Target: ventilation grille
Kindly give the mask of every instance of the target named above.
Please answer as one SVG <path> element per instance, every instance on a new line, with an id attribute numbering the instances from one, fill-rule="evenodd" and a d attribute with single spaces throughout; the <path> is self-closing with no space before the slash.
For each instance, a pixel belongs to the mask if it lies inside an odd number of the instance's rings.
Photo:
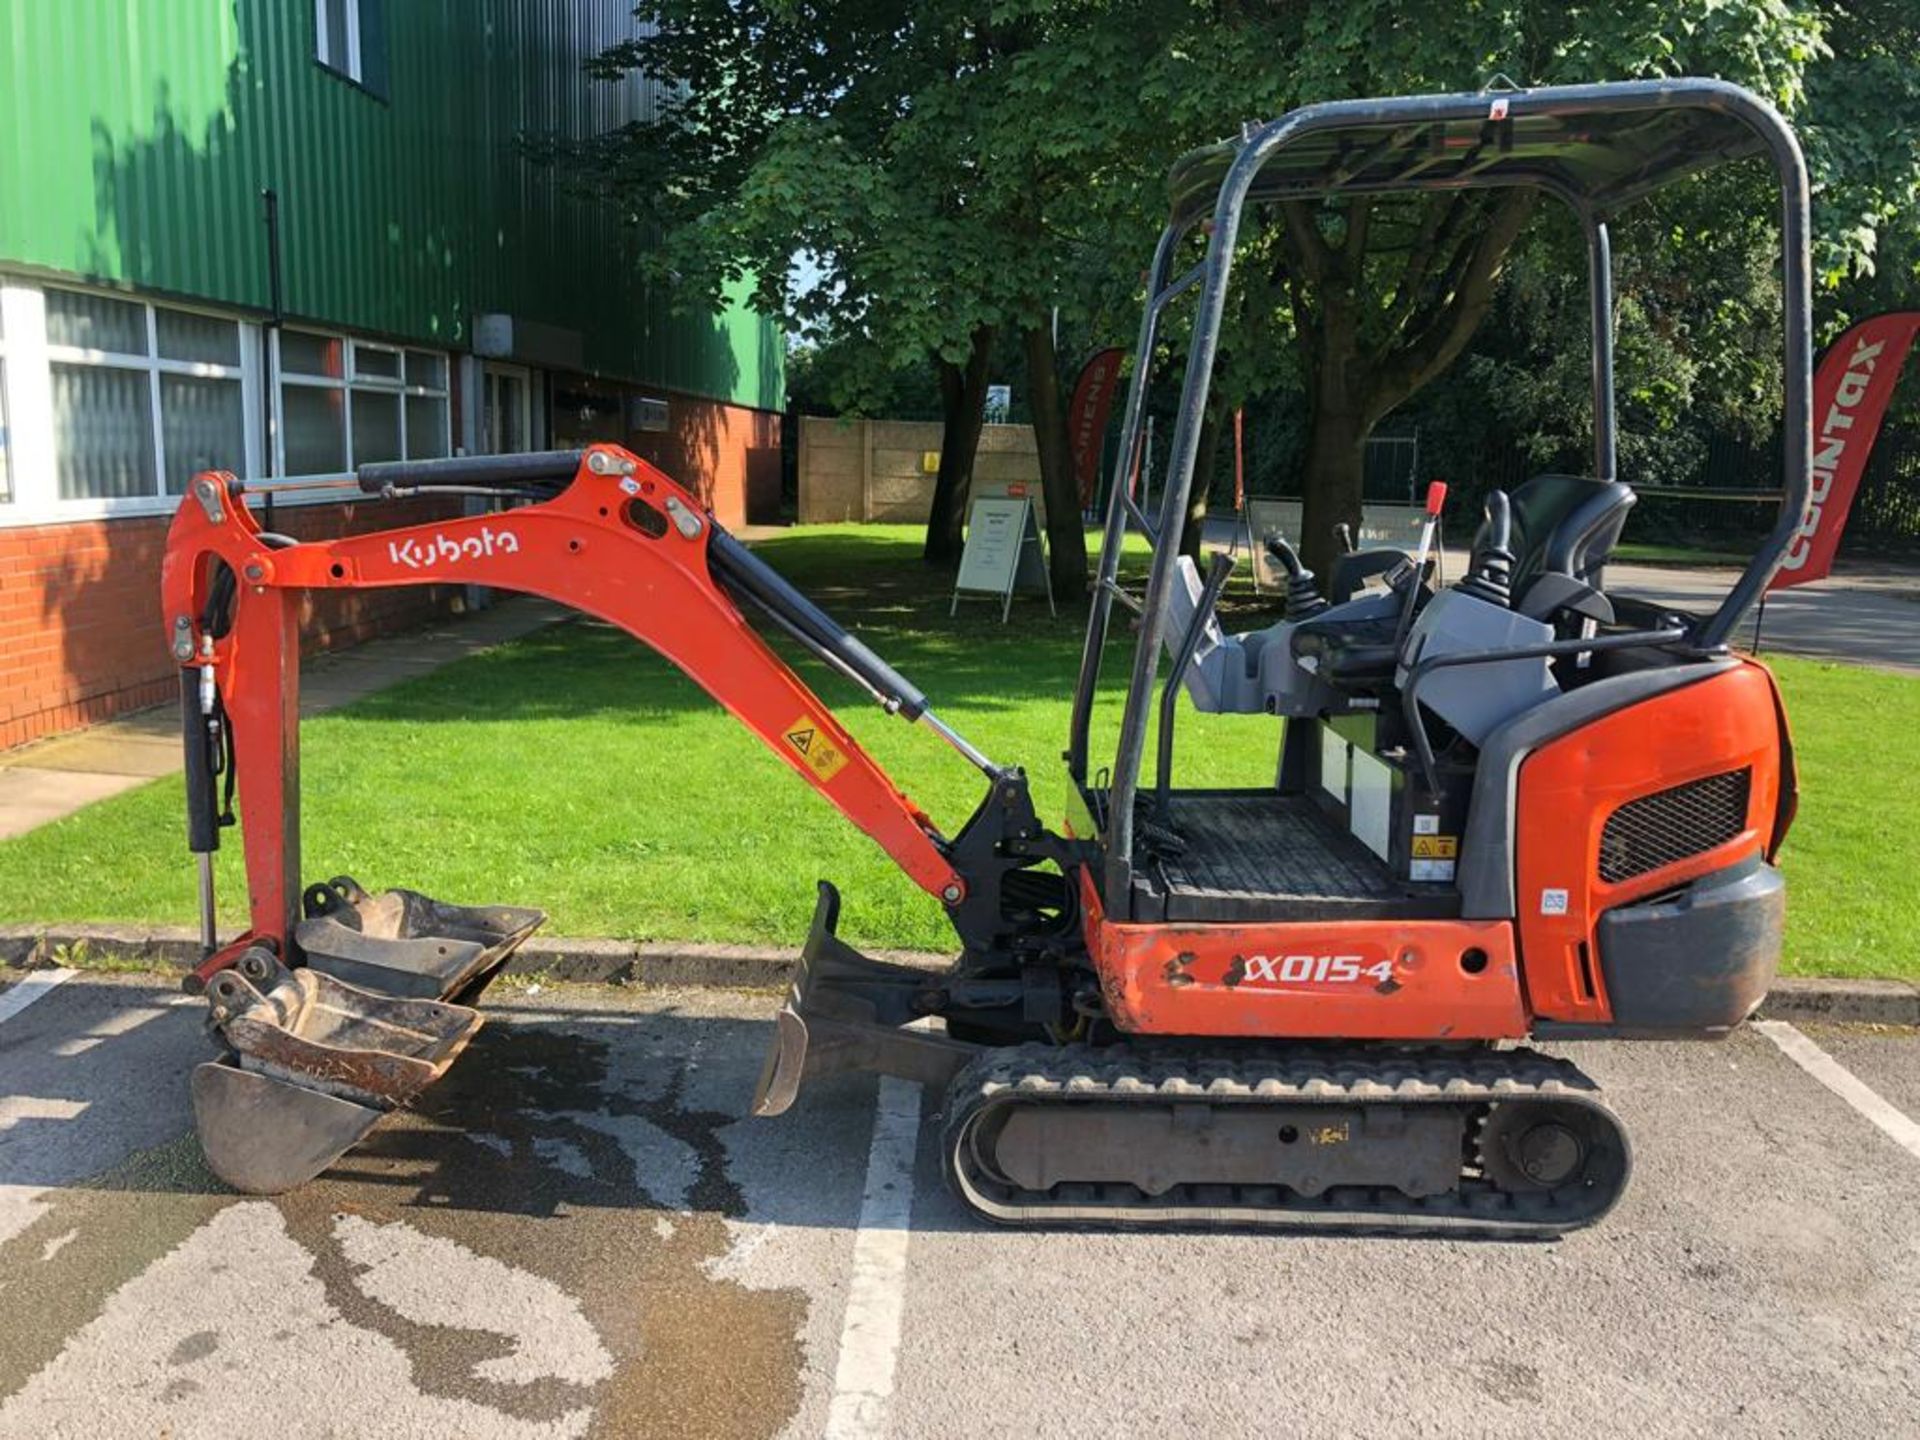
<path id="1" fill-rule="evenodd" d="M 1601 838 L 1599 874 L 1602 881 L 1613 884 L 1640 876 L 1729 842 L 1745 828 L 1751 781 L 1750 766 L 1693 781 L 1632 800 L 1615 811 L 1606 822 Z"/>

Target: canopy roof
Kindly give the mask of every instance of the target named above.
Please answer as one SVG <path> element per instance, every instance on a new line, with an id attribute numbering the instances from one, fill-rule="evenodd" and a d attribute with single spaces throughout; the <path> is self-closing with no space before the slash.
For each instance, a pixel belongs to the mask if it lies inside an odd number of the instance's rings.
<path id="1" fill-rule="evenodd" d="M 1258 164 L 1246 199 L 1256 202 L 1357 191 L 1400 191 L 1524 185 L 1552 190 L 1582 210 L 1607 211 L 1672 181 L 1744 157 L 1794 146 L 1781 117 L 1750 93 L 1717 80 L 1681 80 L 1339 102 L 1304 107 L 1275 122 L 1247 128 L 1239 139 L 1192 150 L 1174 165 L 1170 179 L 1174 222 L 1182 225 L 1210 213 L 1235 162 Z"/>

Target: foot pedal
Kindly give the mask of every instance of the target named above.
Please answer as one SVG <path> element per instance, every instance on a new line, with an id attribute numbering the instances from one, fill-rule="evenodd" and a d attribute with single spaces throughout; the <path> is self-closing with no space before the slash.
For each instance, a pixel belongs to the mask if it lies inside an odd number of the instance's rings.
<path id="1" fill-rule="evenodd" d="M 526 938 L 546 920 L 545 911 L 525 907 L 452 905 L 410 890 L 392 889 L 373 897 L 349 876 L 308 887 L 302 899 L 306 917 L 294 927 L 293 939 L 310 964 L 341 981 L 385 995 L 422 999 L 466 1001 L 477 997 Z"/>
<path id="2" fill-rule="evenodd" d="M 203 1151 L 219 1178 L 247 1193 L 279 1193 L 317 1175 L 366 1134 L 384 1114 L 409 1102 L 444 1073 L 482 1025 L 480 1013 L 466 1006 L 378 994 L 341 981 L 310 966 L 288 971 L 265 949 L 254 948 L 208 983 L 210 1019 L 232 1053 L 224 1060 L 197 1067 L 193 1080 L 194 1108 Z"/>

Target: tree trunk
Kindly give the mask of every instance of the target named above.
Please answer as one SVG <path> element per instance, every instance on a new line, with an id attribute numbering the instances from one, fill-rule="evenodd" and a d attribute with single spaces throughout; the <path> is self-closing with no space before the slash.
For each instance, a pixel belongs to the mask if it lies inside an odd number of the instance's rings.
<path id="1" fill-rule="evenodd" d="M 936 355 L 935 360 L 942 398 L 943 422 L 940 458 L 922 557 L 928 565 L 952 568 L 958 565 L 962 552 L 962 531 L 971 479 L 984 417 L 984 408 L 995 329 L 984 325 L 972 332 L 968 359 L 963 367 Z"/>
<path id="2" fill-rule="evenodd" d="M 1052 589 L 1057 603 L 1074 603 L 1084 597 L 1089 572 L 1078 490 L 1071 462 L 1071 445 L 1057 371 L 1055 351 L 1050 330 L 1044 323 L 1028 327 L 1023 333 L 1027 365 L 1029 402 L 1040 463 Z"/>
<path id="3" fill-rule="evenodd" d="M 1324 593 L 1338 549 L 1334 527 L 1350 525 L 1357 544 L 1360 533 L 1366 437 L 1371 427 L 1354 411 L 1320 406 L 1314 409 L 1307 451 L 1301 541 L 1302 559 L 1316 573 Z"/>
<path id="4" fill-rule="evenodd" d="M 1217 464 L 1220 440 L 1223 427 L 1210 406 L 1204 416 L 1198 438 L 1193 477 L 1179 542 L 1179 552 L 1199 564 L 1210 490 Z"/>

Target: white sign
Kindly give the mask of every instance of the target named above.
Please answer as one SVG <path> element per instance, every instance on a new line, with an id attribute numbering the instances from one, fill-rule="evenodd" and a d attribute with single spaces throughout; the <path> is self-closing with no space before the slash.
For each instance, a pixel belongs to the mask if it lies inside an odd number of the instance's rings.
<path id="1" fill-rule="evenodd" d="M 955 614 L 962 590 L 1001 596 L 1003 622 L 1007 620 L 1015 587 L 1047 594 L 1050 613 L 1055 613 L 1044 547 L 1028 497 L 976 498 L 970 507 L 966 539 L 949 614 Z"/>
<path id="2" fill-rule="evenodd" d="M 988 385 L 984 409 L 984 418 L 986 423 L 1006 423 L 1010 414 L 1011 402 L 1011 385 Z"/>

